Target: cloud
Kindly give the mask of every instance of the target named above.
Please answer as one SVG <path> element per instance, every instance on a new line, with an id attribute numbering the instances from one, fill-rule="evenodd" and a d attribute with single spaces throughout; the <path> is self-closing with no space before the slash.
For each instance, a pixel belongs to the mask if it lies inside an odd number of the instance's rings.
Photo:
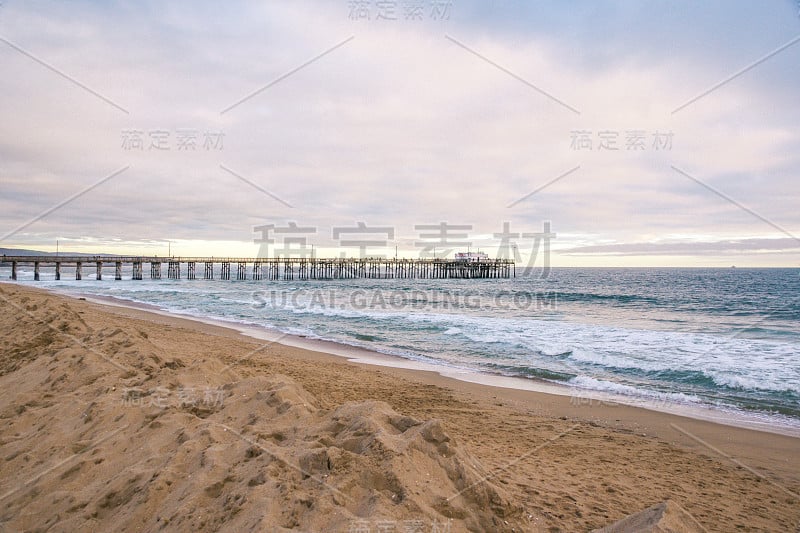
<path id="1" fill-rule="evenodd" d="M 580 3 L 569 8 L 514 2 L 491 9 L 481 2 L 453 2 L 449 21 L 352 21 L 347 2 L 295 2 L 262 4 L 154 3 L 6 4 L 0 15 L 0 34 L 127 109 L 127 115 L 0 42 L 5 73 L 0 88 L 0 234 L 22 224 L 124 165 L 130 170 L 41 219 L 2 245 L 35 246 L 61 237 L 105 242 L 110 236 L 129 242 L 169 239 L 251 244 L 254 224 L 291 221 L 326 228 L 358 222 L 394 226 L 404 242 L 414 242 L 416 223 L 473 223 L 476 232 L 491 234 L 507 219 L 522 231 L 536 231 L 547 218 L 562 235 L 591 234 L 596 241 L 639 242 L 677 233 L 705 233 L 722 242 L 732 235 L 762 234 L 773 229 L 670 169 L 674 164 L 791 231 L 800 227 L 796 205 L 800 111 L 795 104 L 800 46 L 789 49 L 674 116 L 672 109 L 797 33 L 784 16 L 785 6 L 663 4 Z M 224 131 L 224 149 L 180 151 L 175 146 L 178 129 Z M 128 129 L 168 131 L 171 150 L 124 150 L 122 132 Z M 582 111 L 578 116 L 501 70 L 445 38 L 448 34 L 491 61 Z M 352 40 L 223 114 L 222 110 L 352 36 Z M 590 130 L 596 146 L 584 152 L 570 148 L 573 130 Z M 645 130 L 647 150 L 625 151 L 626 130 Z M 597 150 L 598 132 L 617 131 L 621 151 Z M 650 142 L 655 131 L 673 131 L 673 149 L 655 152 Z M 290 209 L 219 168 L 223 164 L 295 207 Z M 578 164 L 580 170 L 509 209 L 510 204 Z"/>
<path id="2" fill-rule="evenodd" d="M 800 251 L 800 240 L 788 238 L 753 238 L 749 239 L 731 240 L 712 242 L 661 242 L 639 243 L 624 243 L 584 246 L 558 250 L 560 255 L 602 255 L 625 256 L 647 256 L 658 255 L 671 256 L 726 255 L 742 253 L 757 253 L 762 254 L 795 252 Z"/>

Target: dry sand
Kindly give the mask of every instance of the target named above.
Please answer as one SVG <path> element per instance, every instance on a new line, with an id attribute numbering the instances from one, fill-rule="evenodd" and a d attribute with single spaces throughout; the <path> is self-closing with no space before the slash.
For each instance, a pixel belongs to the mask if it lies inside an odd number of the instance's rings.
<path id="1" fill-rule="evenodd" d="M 626 522 L 640 526 L 661 516 L 662 531 L 690 530 L 699 524 L 708 531 L 760 530 L 797 532 L 800 521 L 800 439 L 710 423 L 631 407 L 571 404 L 566 397 L 458 382 L 433 373 L 367 366 L 322 353 L 258 341 L 228 329 L 131 309 L 110 307 L 9 284 L 0 284 L 0 453 L 0 531 L 445 531 L 590 531 L 669 500 Z"/>

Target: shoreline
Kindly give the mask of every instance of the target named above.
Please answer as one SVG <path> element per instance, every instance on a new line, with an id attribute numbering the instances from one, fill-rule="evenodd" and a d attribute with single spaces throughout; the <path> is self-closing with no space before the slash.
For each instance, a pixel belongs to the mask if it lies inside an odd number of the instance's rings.
<path id="1" fill-rule="evenodd" d="M 800 519 L 800 438 L 741 428 L 630 406 L 599 403 L 574 405 L 568 396 L 474 383 L 429 370 L 381 366 L 312 349 L 265 342 L 224 325 L 209 324 L 167 313 L 96 301 L 37 288 L 0 283 L 0 322 L 7 347 L 0 377 L 0 412 L 6 421 L 0 437 L 4 458 L 6 510 L 0 520 L 23 530 L 57 524 L 69 529 L 158 530 L 166 519 L 181 530 L 216 530 L 221 523 L 244 531 L 256 525 L 345 532 L 360 516 L 374 524 L 381 520 L 453 520 L 453 531 L 478 530 L 519 531 L 594 530 L 660 502 L 672 501 L 710 531 L 794 529 Z M 441 501 L 479 479 L 495 497 L 476 500 L 452 500 L 457 508 L 443 507 Z M 325 482 L 298 474 L 297 464 L 321 469 Z M 196 404 L 185 405 L 180 394 L 199 393 Z M 209 401 L 202 391 L 224 394 L 218 403 Z M 436 430 L 422 437 L 407 426 Z M 166 402 L 159 406 L 156 395 L 165 394 Z M 314 462 L 320 452 L 329 462 Z"/>
<path id="2" fill-rule="evenodd" d="M 477 385 L 565 397 L 577 406 L 604 406 L 610 408 L 621 406 L 640 409 L 732 427 L 791 437 L 800 439 L 800 420 L 786 419 L 786 424 L 776 424 L 774 419 L 763 420 L 774 415 L 766 413 L 751 414 L 739 409 L 633 397 L 591 389 L 550 382 L 542 379 L 500 375 L 471 369 L 432 364 L 341 342 L 286 333 L 267 327 L 205 317 L 199 317 L 169 311 L 155 305 L 116 297 L 75 292 L 59 292 L 42 286 L 42 290 L 73 298 L 83 298 L 87 301 L 112 307 L 126 308 L 205 325 L 229 329 L 250 338 L 277 343 L 295 348 L 320 352 L 352 362 L 386 368 L 402 369 L 414 372 L 432 372 L 444 378 Z"/>
<path id="3" fill-rule="evenodd" d="M 720 431 L 763 433 L 772 436 L 784 437 L 796 442 L 800 452 L 800 431 L 779 431 L 783 428 L 738 425 L 719 421 L 719 411 L 712 408 L 705 409 L 709 417 L 692 416 L 688 413 L 676 413 L 639 405 L 608 401 L 611 396 L 598 391 L 585 390 L 592 395 L 587 401 L 572 403 L 572 393 L 579 389 L 533 379 L 497 376 L 475 372 L 448 372 L 443 368 L 332 341 L 311 339 L 264 328 L 205 318 L 194 317 L 170 312 L 153 305 L 108 296 L 64 294 L 42 288 L 46 292 L 74 299 L 84 298 L 86 302 L 99 306 L 106 311 L 163 324 L 176 325 L 204 332 L 214 332 L 245 339 L 249 341 L 258 340 L 311 353 L 318 357 L 397 373 L 405 377 L 417 378 L 426 382 L 458 390 L 480 391 L 484 397 L 497 397 L 501 395 L 511 401 L 523 402 L 538 401 L 552 409 L 552 416 L 574 418 L 593 422 L 613 420 L 622 424 L 618 428 L 635 431 L 642 427 L 651 431 L 649 435 L 664 438 L 675 436 L 671 426 L 675 421 L 684 422 L 690 421 L 713 427 L 718 426 Z M 644 426 L 638 422 L 642 418 L 658 423 Z M 591 410 L 592 416 L 577 416 L 585 409 Z M 466 379 L 471 375 L 476 379 Z"/>

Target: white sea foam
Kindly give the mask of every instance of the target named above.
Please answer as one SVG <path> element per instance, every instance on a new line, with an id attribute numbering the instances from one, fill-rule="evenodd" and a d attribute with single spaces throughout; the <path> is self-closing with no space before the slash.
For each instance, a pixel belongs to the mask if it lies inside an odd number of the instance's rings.
<path id="1" fill-rule="evenodd" d="M 595 378 L 587 376 L 577 376 L 569 380 L 569 384 L 579 388 L 590 390 L 607 392 L 615 395 L 619 395 L 628 397 L 645 398 L 650 401 L 669 403 L 697 403 L 701 401 L 699 397 L 679 392 L 667 392 L 650 390 L 643 388 Z"/>

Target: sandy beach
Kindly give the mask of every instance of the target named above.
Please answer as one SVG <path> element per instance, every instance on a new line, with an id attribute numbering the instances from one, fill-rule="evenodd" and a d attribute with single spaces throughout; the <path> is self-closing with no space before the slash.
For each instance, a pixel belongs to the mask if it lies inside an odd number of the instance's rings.
<path id="1" fill-rule="evenodd" d="M 577 403 L 564 396 L 467 383 L 427 372 L 354 363 L 330 354 L 253 339 L 231 329 L 135 309 L 98 304 L 6 283 L 0 285 L 2 352 L 0 359 L 0 510 L 0 531 L 592 531 L 664 501 L 684 515 L 671 530 L 744 531 L 796 531 L 800 525 L 800 439 L 594 400 Z"/>

